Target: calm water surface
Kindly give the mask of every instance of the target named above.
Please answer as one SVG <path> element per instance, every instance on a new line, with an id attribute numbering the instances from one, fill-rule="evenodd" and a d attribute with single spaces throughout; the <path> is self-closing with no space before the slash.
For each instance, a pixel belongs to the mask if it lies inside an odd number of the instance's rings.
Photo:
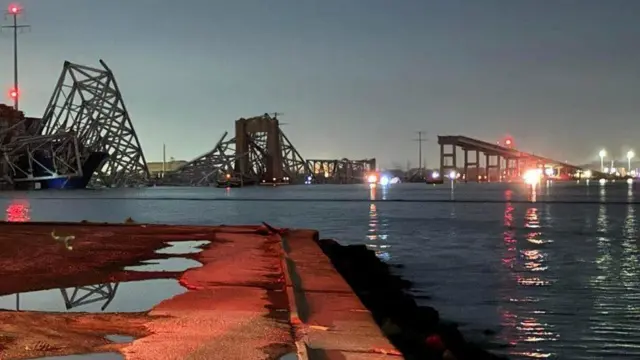
<path id="1" fill-rule="evenodd" d="M 436 307 L 446 318 L 461 322 L 468 337 L 480 339 L 485 328 L 497 331 L 493 341 L 510 347 L 496 350 L 518 359 L 541 358 L 581 359 L 640 359 L 640 278 L 638 224 L 636 212 L 640 211 L 640 184 L 543 184 L 533 193 L 521 184 L 460 184 L 452 191 L 448 185 L 400 184 L 385 188 L 370 188 L 366 185 L 338 186 L 331 185 L 233 189 L 160 188 L 65 192 L 1 193 L 0 204 L 6 208 L 7 219 L 12 221 L 39 220 L 72 221 L 85 220 L 119 222 L 130 216 L 139 222 L 189 224 L 250 224 L 266 221 L 278 226 L 316 228 L 325 237 L 333 237 L 344 243 L 365 243 L 387 261 L 404 265 L 400 272 L 415 283 L 424 303 Z"/>

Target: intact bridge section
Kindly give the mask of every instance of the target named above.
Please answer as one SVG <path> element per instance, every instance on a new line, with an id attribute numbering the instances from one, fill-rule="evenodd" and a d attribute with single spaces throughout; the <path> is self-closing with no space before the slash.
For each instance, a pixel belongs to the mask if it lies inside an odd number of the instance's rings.
<path id="1" fill-rule="evenodd" d="M 239 186 L 259 184 L 332 183 L 362 183 L 370 171 L 375 171 L 375 159 L 363 161 L 337 160 L 305 160 L 281 129 L 278 117 L 265 113 L 264 115 L 238 119 L 235 123 L 235 137 L 230 137 L 226 131 L 212 150 L 197 157 L 173 171 L 160 175 L 156 182 L 163 185 L 182 186 L 223 186 L 234 184 Z"/>
<path id="2" fill-rule="evenodd" d="M 503 146 L 460 135 L 438 136 L 438 143 L 440 147 L 440 173 L 446 176 L 454 171 L 459 180 L 475 182 L 505 181 L 521 179 L 526 170 L 543 168 L 550 172 L 546 175 L 562 178 L 571 178 L 580 177 L 586 173 L 587 169 L 539 155 L 518 150 L 510 146 Z M 604 177 L 605 175 L 598 171 L 589 170 L 594 177 Z M 459 155 L 462 155 L 462 163 L 459 162 Z M 510 140 L 508 145 L 512 145 Z"/>

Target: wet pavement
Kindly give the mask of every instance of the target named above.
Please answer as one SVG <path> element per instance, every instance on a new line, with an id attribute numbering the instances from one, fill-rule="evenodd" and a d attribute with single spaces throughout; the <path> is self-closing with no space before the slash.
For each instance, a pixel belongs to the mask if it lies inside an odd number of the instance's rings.
<path id="1" fill-rule="evenodd" d="M 15 309 L 17 296 L 11 293 L 20 292 L 20 309 L 33 311 L 0 311 L 0 359 L 27 359 L 48 356 L 53 359 L 117 359 L 148 360 L 213 359 L 237 360 L 288 359 L 296 352 L 295 340 L 305 339 L 315 352 L 338 353 L 361 359 L 387 359 L 395 350 L 384 337 L 368 313 L 313 240 L 318 234 L 312 231 L 293 232 L 289 240 L 292 253 L 286 254 L 281 236 L 258 226 L 211 227 L 141 225 L 1 224 L 0 236 L 0 274 L 7 280 L 0 285 L 0 304 L 0 308 Z M 72 233 L 75 237 L 72 251 L 50 239 L 52 225 L 61 233 Z M 188 254 L 199 261 L 184 258 L 156 259 L 161 254 Z M 33 248 L 18 246 L 14 239 L 29 236 Z M 34 250 L 42 255 L 38 262 L 33 262 Z M 88 354 L 55 358 L 50 356 L 82 353 Z M 299 309 L 305 309 L 303 319 Z"/>

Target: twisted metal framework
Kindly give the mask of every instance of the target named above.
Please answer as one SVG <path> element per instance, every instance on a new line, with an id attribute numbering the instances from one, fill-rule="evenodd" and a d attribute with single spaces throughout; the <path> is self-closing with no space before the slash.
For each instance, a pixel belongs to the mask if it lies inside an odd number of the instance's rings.
<path id="1" fill-rule="evenodd" d="M 25 118 L 21 112 L 9 111 L 6 106 L 0 105 L 0 186 L 9 187 L 21 182 L 34 183 L 44 180 L 61 179 L 67 179 L 77 176 L 82 176 L 82 165 L 77 140 L 74 134 L 62 132 L 48 136 L 34 135 L 34 129 L 38 127 L 39 119 Z"/>
<path id="2" fill-rule="evenodd" d="M 147 184 L 150 177 L 146 161 L 142 149 L 112 72 L 102 60 L 100 60 L 103 70 L 76 64 L 65 62 L 62 73 L 43 117 L 39 130 L 41 135 L 54 135 L 60 132 L 73 132 L 77 136 L 81 158 L 86 159 L 91 153 L 102 152 L 109 154 L 107 161 L 94 173 L 93 185 L 110 187 L 133 186 Z"/>
<path id="3" fill-rule="evenodd" d="M 224 134 L 212 150 L 190 161 L 174 171 L 167 173 L 161 182 L 166 185 L 209 186 L 214 185 L 224 177 L 240 178 L 248 184 L 269 180 L 267 174 L 278 173 L 269 167 L 278 166 L 283 168 L 278 170 L 292 182 L 302 181 L 307 176 L 312 174 L 311 169 L 278 126 L 277 118 L 265 115 L 237 121 L 252 124 L 256 129 L 246 131 L 242 136 L 242 142 L 246 141 L 247 145 L 244 152 L 237 152 L 238 134 L 233 138 L 226 140 L 228 133 Z M 277 129 L 277 142 L 273 149 L 281 154 L 269 153 L 269 133 L 266 129 L 273 120 Z"/>
<path id="4" fill-rule="evenodd" d="M 101 311 L 104 311 L 112 301 L 116 294 L 119 283 L 107 283 L 103 284 L 99 284 L 86 286 L 75 287 L 70 296 L 66 289 L 61 288 L 60 291 L 64 301 L 66 309 L 68 310 L 93 303 L 104 301 L 104 303 L 101 307 Z"/>
<path id="5" fill-rule="evenodd" d="M 307 160 L 307 164 L 312 169 L 316 183 L 334 183 L 347 184 L 360 183 L 364 182 L 366 176 L 372 172 L 376 171 L 376 159 L 352 160 L 344 158 L 339 160 L 313 159 Z"/>

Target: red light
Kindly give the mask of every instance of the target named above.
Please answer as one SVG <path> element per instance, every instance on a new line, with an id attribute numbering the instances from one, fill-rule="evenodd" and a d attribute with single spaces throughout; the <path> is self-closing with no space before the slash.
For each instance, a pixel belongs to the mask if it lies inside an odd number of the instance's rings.
<path id="1" fill-rule="evenodd" d="M 17 14 L 21 11 L 20 10 L 19 6 L 15 5 L 10 5 L 8 11 L 9 9 L 9 13 L 13 14 Z"/>
<path id="2" fill-rule="evenodd" d="M 19 93 L 18 92 L 16 89 L 12 89 L 11 91 L 10 89 L 9 95 L 11 99 L 15 99 L 18 98 Z"/>
<path id="3" fill-rule="evenodd" d="M 511 145 L 511 141 L 512 140 L 508 139 L 505 141 L 506 145 Z"/>

